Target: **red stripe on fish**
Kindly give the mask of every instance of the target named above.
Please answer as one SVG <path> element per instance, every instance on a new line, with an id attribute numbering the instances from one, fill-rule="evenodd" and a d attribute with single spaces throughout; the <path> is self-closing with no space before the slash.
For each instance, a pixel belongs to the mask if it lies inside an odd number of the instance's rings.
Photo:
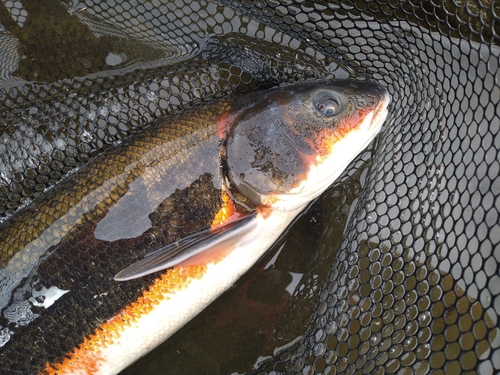
<path id="1" fill-rule="evenodd" d="M 47 363 L 43 374 L 50 375 L 56 375 L 71 374 L 75 372 L 90 375 L 97 373 L 99 367 L 99 363 L 105 362 L 100 353 L 100 349 L 111 345 L 121 334 L 126 328 L 131 326 L 140 318 L 148 314 L 162 301 L 168 299 L 171 294 L 178 292 L 186 288 L 193 279 L 201 279 L 204 275 L 206 271 L 206 266 L 192 266 L 188 267 L 175 267 L 167 271 L 154 281 L 154 282 L 148 289 L 143 292 L 141 297 L 124 308 L 113 317 L 95 330 L 94 333 L 85 338 L 82 343 L 65 357 L 61 362 L 52 364 Z"/>
<path id="2" fill-rule="evenodd" d="M 239 113 L 239 111 L 235 112 L 228 111 L 222 115 L 221 116 L 217 122 L 216 135 L 221 139 L 226 139 L 227 135 L 228 134 L 232 124 Z"/>

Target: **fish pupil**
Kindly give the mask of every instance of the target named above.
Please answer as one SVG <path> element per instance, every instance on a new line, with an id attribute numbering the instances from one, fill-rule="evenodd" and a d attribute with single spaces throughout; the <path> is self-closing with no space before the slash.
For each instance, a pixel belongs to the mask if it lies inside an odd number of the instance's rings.
<path id="1" fill-rule="evenodd" d="M 336 103 L 322 103 L 321 106 L 321 110 L 324 114 L 329 116 L 334 114 L 335 113 L 337 108 Z M 332 102 L 334 101 L 329 101 Z"/>
<path id="2" fill-rule="evenodd" d="M 322 93 L 315 98 L 315 107 L 319 113 L 326 117 L 330 117 L 338 113 L 340 107 L 339 103 L 336 99 L 325 93 Z"/>

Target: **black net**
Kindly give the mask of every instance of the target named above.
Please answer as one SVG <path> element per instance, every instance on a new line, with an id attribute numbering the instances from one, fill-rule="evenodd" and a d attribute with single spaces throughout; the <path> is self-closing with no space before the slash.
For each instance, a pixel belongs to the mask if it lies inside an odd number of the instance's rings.
<path id="1" fill-rule="evenodd" d="M 324 217 L 323 224 L 310 233 L 321 237 L 296 290 L 274 332 L 282 348 L 260 354 L 256 373 L 441 374 L 471 373 L 492 374 L 500 372 L 500 218 L 500 3 L 494 0 L 472 1 L 280 1 L 272 0 L 207 2 L 203 1 L 105 2 L 11 1 L 0 3 L 0 213 L 4 219 L 91 157 L 164 116 L 203 101 L 312 77 L 368 78 L 386 85 L 392 96 L 389 119 L 372 148 L 361 155 L 341 181 L 352 181 L 349 190 L 337 185 L 309 211 L 307 218 Z M 289 232 L 286 239 L 309 251 L 309 246 Z"/>

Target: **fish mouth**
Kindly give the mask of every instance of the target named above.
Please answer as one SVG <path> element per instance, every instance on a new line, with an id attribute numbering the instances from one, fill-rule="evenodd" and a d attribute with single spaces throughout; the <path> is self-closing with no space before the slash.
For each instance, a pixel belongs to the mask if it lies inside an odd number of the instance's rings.
<path id="1" fill-rule="evenodd" d="M 378 89 L 380 98 L 379 102 L 374 112 L 369 128 L 371 130 L 377 130 L 381 128 L 387 117 L 388 113 L 388 107 L 392 99 L 388 91 L 384 88 Z"/>

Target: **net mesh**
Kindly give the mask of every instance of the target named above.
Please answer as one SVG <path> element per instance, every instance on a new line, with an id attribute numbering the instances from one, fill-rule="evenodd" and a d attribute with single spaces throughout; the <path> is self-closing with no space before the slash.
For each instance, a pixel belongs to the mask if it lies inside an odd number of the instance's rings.
<path id="1" fill-rule="evenodd" d="M 319 286 L 315 271 L 309 271 L 297 293 L 310 302 L 308 322 L 296 342 L 261 363 L 255 373 L 441 374 L 469 373 L 492 374 L 500 372 L 500 244 L 500 103 L 500 3 L 492 0 L 374 1 L 219 1 L 95 2 L 89 1 L 8 1 L 0 3 L 0 213 L 3 219 L 95 155 L 165 115 L 214 98 L 311 77 L 369 78 L 386 85 L 393 98 L 387 123 L 370 153 L 363 154 L 351 172 L 364 171 L 358 199 L 350 210 L 346 228 L 336 255 L 323 282 Z M 289 328 L 282 326 L 278 331 L 285 335 Z M 369 154 L 371 166 L 362 162 Z"/>

